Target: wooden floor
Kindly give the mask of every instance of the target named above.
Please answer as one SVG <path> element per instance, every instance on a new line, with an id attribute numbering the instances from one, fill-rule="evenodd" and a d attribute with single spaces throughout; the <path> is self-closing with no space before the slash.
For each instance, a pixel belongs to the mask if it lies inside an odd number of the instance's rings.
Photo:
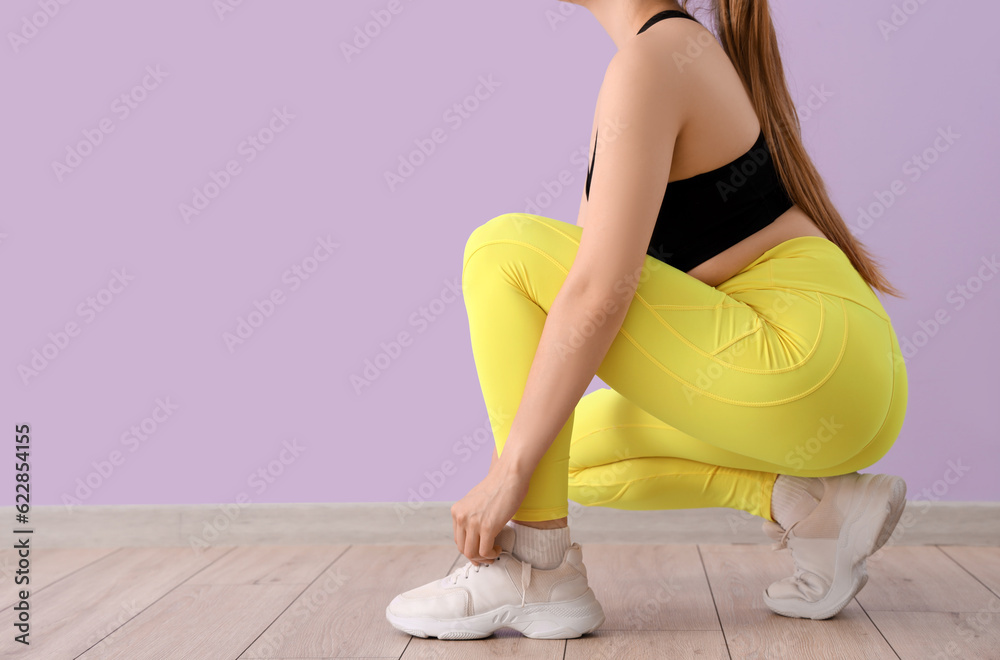
<path id="1" fill-rule="evenodd" d="M 485 640 L 453 641 L 414 638 L 389 626 L 383 610 L 394 595 L 443 576 L 466 561 L 453 546 L 415 545 L 255 546 L 212 547 L 198 553 L 188 548 L 93 548 L 34 550 L 31 555 L 30 648 L 13 642 L 15 550 L 0 550 L 3 610 L 0 658 L 169 660 L 353 658 L 453 659 L 508 657 L 523 659 L 735 658 L 872 658 L 1000 658 L 1000 547 L 888 546 L 869 560 L 869 583 L 841 614 L 827 622 L 790 619 L 772 614 L 761 601 L 761 592 L 770 581 L 791 574 L 789 551 L 773 552 L 768 545 L 618 545 L 586 544 L 583 550 L 591 584 L 608 618 L 596 632 L 573 640 L 531 640 L 508 628 Z"/>

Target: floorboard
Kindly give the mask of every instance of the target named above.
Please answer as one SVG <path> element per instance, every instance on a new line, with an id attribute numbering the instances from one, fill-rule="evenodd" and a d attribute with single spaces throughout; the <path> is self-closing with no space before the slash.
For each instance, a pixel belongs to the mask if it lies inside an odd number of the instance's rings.
<path id="1" fill-rule="evenodd" d="M 30 557 L 30 581 L 31 591 L 35 593 L 79 569 L 115 551 L 115 548 L 50 548 L 48 549 L 32 549 Z M 0 553 L 0 583 L 13 585 L 17 568 L 17 551 L 13 549 L 2 549 Z M 0 608 L 5 609 L 14 605 L 16 601 L 12 590 L 0 596 Z"/>
<path id="2" fill-rule="evenodd" d="M 589 635 L 569 640 L 533 640 L 506 628 L 483 640 L 446 641 L 417 638 L 390 627 L 383 611 L 394 595 L 445 576 L 468 561 L 451 545 L 257 545 L 212 547 L 200 552 L 178 547 L 67 548 L 38 550 L 32 554 L 30 648 L 13 641 L 15 610 L 12 589 L 4 598 L 0 657 L 63 660 L 179 660 L 183 658 L 301 660 L 327 658 L 430 660 L 513 658 L 532 660 L 605 660 L 657 658 L 842 660 L 999 659 L 1000 650 L 1000 547 L 889 545 L 869 561 L 867 585 L 838 616 L 824 622 L 789 618 L 771 613 L 761 595 L 770 582 L 793 573 L 789 551 L 774 552 L 766 545 L 581 544 L 590 584 L 606 611 L 605 625 Z M 0 552 L 0 574 L 13 581 L 17 556 L 6 548 Z"/>
<path id="3" fill-rule="evenodd" d="M 43 589 L 31 593 L 29 602 L 31 616 L 30 657 L 56 660 L 75 658 L 106 637 L 192 576 L 234 548 L 211 547 L 198 553 L 188 548 L 153 548 L 122 548 L 86 565 Z M 17 657 L 14 652 L 23 652 L 25 647 L 14 640 L 15 610 L 8 606 L 0 619 L 0 629 L 6 631 L 0 641 L 0 657 Z M 179 639 L 186 633 L 182 630 L 175 630 L 171 633 Z"/>
<path id="4" fill-rule="evenodd" d="M 868 562 L 869 584 L 857 595 L 857 601 L 870 613 L 874 611 L 929 612 L 959 612 L 984 610 L 994 607 L 1000 608 L 1000 599 L 941 549 L 935 546 L 896 546 L 883 549 L 883 557 L 877 562 Z"/>
<path id="5" fill-rule="evenodd" d="M 770 583 L 793 573 L 793 565 L 787 549 L 775 553 L 769 546 L 704 545 L 700 547 L 731 657 L 735 660 L 758 658 L 793 658 L 797 660 L 813 660 L 843 658 L 855 660 L 887 660 L 896 658 L 891 647 L 855 600 L 836 617 L 823 621 L 783 617 L 770 611 L 763 602 L 762 593 Z"/>

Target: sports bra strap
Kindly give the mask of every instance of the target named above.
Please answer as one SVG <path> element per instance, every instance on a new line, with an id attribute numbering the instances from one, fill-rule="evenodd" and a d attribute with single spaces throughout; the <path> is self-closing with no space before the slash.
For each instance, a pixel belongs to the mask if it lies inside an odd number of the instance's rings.
<path id="1" fill-rule="evenodd" d="M 668 18 L 678 17 L 687 18 L 699 22 L 692 16 L 685 12 L 677 10 L 665 10 L 656 14 L 647 21 L 640 29 L 637 33 L 637 35 L 642 33 L 652 25 L 661 20 Z"/>

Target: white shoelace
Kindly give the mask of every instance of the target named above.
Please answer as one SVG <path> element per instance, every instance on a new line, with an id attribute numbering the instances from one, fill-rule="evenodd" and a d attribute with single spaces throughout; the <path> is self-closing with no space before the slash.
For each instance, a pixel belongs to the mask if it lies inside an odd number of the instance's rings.
<path id="1" fill-rule="evenodd" d="M 796 522 L 789 526 L 788 529 L 783 531 L 783 533 L 777 543 L 772 544 L 772 550 L 776 550 L 775 551 L 783 549 L 787 546 L 787 540 L 789 535 L 792 530 L 800 521 L 796 521 Z M 776 537 L 772 537 L 773 540 Z"/>
<path id="2" fill-rule="evenodd" d="M 816 574 L 800 566 L 800 560 L 796 555 L 794 549 L 789 548 L 792 553 L 793 560 L 795 564 L 795 570 L 793 574 L 790 578 L 795 584 L 799 585 L 799 589 L 804 593 L 806 589 L 814 588 L 812 582 L 818 579 L 823 579 Z M 772 550 L 778 551 L 787 547 L 788 538 L 791 531 L 801 521 L 797 521 L 791 525 L 778 537 L 775 530 L 771 529 L 766 531 L 773 540 L 778 540 L 772 546 Z"/>
<path id="3" fill-rule="evenodd" d="M 530 585 L 532 565 L 528 562 L 522 561 L 513 556 L 511 552 L 504 550 L 499 555 L 509 554 L 513 560 L 520 562 L 522 567 L 521 576 L 521 607 L 524 607 L 527 588 Z M 456 584 L 460 576 L 468 580 L 470 571 L 477 573 L 483 567 L 489 567 L 492 563 L 485 563 L 476 565 L 469 561 L 465 566 L 457 569 L 448 577 L 451 584 Z M 499 560 L 499 556 L 492 562 L 494 563 Z"/>

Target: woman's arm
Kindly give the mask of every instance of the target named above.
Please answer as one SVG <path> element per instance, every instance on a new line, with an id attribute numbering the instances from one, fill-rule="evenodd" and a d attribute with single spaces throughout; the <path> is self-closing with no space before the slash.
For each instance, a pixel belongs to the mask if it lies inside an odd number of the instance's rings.
<path id="1" fill-rule="evenodd" d="M 622 129 L 596 146 L 602 160 L 594 166 L 581 241 L 569 271 L 548 312 L 520 402 L 501 455 L 493 460 L 488 476 L 452 507 L 456 545 L 473 562 L 479 557 L 495 559 L 499 550 L 493 543 L 504 524 L 512 518 L 526 495 L 532 474 L 591 381 L 624 320 L 638 284 L 670 170 L 673 148 L 681 123 L 680 100 L 688 95 L 680 70 L 652 40 L 638 40 L 619 50 L 609 64 L 598 102 L 601 115 Z"/>
<path id="2" fill-rule="evenodd" d="M 595 298 L 577 294 L 574 288 L 567 288 L 564 283 L 546 318 L 540 343 L 529 372 L 528 383 L 501 457 L 494 452 L 489 474 L 451 508 L 456 545 L 469 560 L 477 564 L 494 560 L 501 550 L 493 542 L 506 522 L 510 520 L 526 496 L 535 467 L 584 391 L 627 312 L 627 305 L 614 305 L 613 299 L 607 298 L 603 320 L 590 318 L 596 329 L 586 342 L 574 349 L 569 341 L 580 324 L 588 320 L 584 310 L 595 310 Z M 626 286 L 627 301 L 633 293 Z"/>
<path id="3" fill-rule="evenodd" d="M 585 291 L 563 286 L 549 310 L 521 400 L 502 453 L 502 460 L 520 476 L 529 478 L 588 387 L 622 324 L 635 287 L 623 280 L 619 291 Z M 596 328 L 588 337 L 582 330 L 586 327 L 587 333 Z"/>
<path id="4" fill-rule="evenodd" d="M 653 228 L 658 217 L 671 164 L 673 147 L 681 124 L 681 104 L 676 100 L 684 95 L 682 75 L 652 44 L 638 44 L 619 50 L 608 66 L 601 92 L 601 115 L 622 129 L 607 139 L 599 132 L 598 159 L 593 171 L 586 220 L 573 264 L 548 313 L 517 412 L 498 463 L 523 477 L 529 478 L 591 382 L 623 322 L 639 282 Z"/>
<path id="5" fill-rule="evenodd" d="M 495 444 L 493 448 L 493 453 L 490 464 L 489 468 L 488 473 L 493 471 L 498 462 L 498 458 Z"/>

